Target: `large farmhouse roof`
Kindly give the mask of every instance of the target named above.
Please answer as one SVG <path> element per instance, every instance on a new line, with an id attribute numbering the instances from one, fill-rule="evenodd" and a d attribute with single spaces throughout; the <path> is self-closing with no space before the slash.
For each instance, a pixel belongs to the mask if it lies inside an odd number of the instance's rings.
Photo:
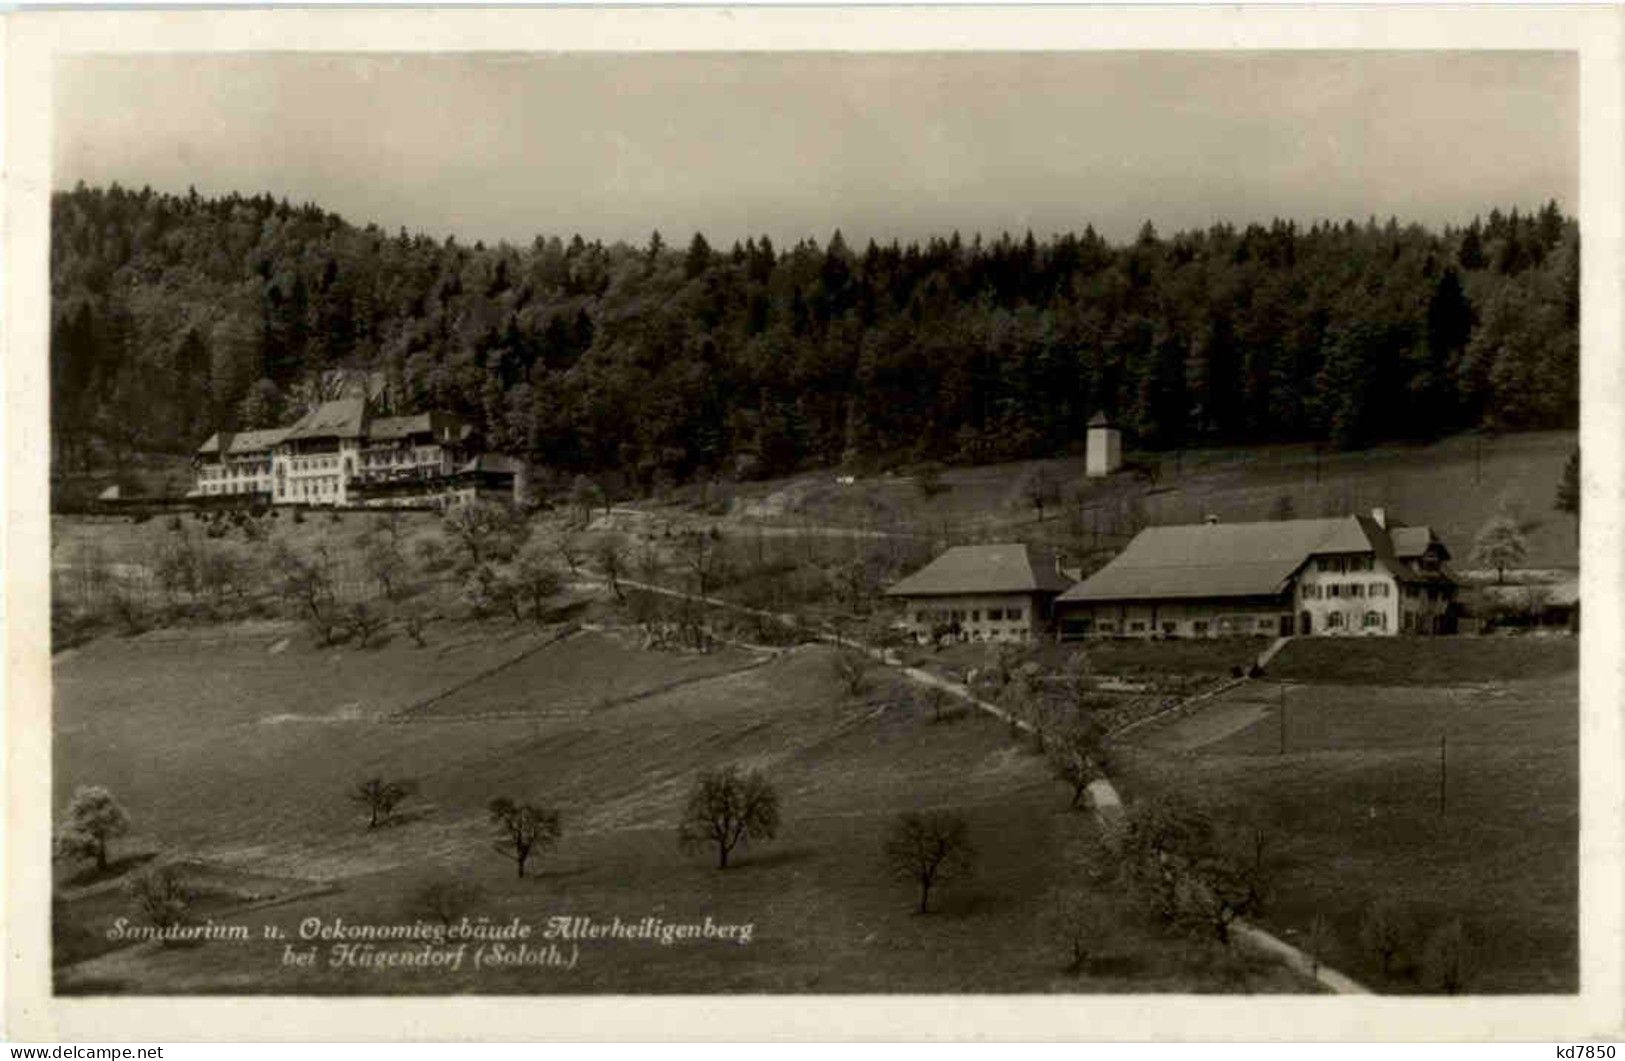
<path id="1" fill-rule="evenodd" d="M 1338 518 L 1229 524 L 1213 523 L 1148 528 L 1135 537 L 1125 550 L 1098 572 L 1061 595 L 1061 601 L 1086 601 L 1271 596 L 1281 593 L 1298 569 L 1315 554 L 1371 553 L 1383 568 L 1403 580 L 1429 580 L 1432 575 L 1420 575 L 1403 563 L 1388 530 L 1369 516 L 1351 516 Z M 1419 536 L 1423 546 L 1410 555 L 1419 556 L 1433 536 L 1427 527 L 1394 529 L 1407 531 L 1406 548 L 1412 548 Z"/>
<path id="2" fill-rule="evenodd" d="M 902 597 L 1005 593 L 1060 592 L 1073 581 L 1059 572 L 1054 554 L 1019 542 L 998 544 L 959 546 L 949 549 L 923 568 L 895 584 L 886 591 L 887 595 Z"/>
<path id="3" fill-rule="evenodd" d="M 364 401 L 360 399 L 343 400 L 324 402 L 308 413 L 288 429 L 286 440 L 314 438 L 353 438 L 362 436 L 365 432 L 366 410 Z"/>

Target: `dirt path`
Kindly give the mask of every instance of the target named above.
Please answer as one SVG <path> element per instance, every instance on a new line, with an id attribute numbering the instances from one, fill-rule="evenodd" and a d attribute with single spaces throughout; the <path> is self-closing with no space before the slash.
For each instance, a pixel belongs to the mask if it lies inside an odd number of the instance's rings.
<path id="1" fill-rule="evenodd" d="M 1370 990 L 1351 978 L 1325 965 L 1265 930 L 1245 921 L 1236 921 L 1230 927 L 1233 939 L 1276 958 L 1301 975 L 1339 994 L 1371 994 Z M 902 665 L 894 654 L 832 633 L 818 633 L 819 640 L 861 651 L 883 665 L 895 667 L 912 681 L 937 688 L 1029 734 L 1035 732 L 1031 724 L 996 705 L 979 698 L 965 686 L 918 668 Z M 1089 791 L 1096 814 L 1103 826 L 1114 828 L 1121 823 L 1125 810 L 1121 797 L 1109 779 L 1104 778 L 1091 783 Z M 664 588 L 630 582 L 623 579 L 622 584 L 752 614 L 767 616 L 773 614 L 762 611 Z M 1247 681 L 1244 677 L 1195 699 L 1210 700 L 1219 692 Z M 1215 733 L 1224 728 L 1224 722 L 1211 727 Z M 1262 714 L 1263 709 L 1257 705 L 1244 705 Z"/>

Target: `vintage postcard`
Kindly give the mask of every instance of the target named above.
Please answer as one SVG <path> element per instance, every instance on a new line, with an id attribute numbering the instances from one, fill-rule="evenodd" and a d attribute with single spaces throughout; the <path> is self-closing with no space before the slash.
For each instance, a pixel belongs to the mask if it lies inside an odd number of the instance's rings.
<path id="1" fill-rule="evenodd" d="M 1620 14 L 1618 10 L 1410 9 L 707 9 L 26 13 L 7 24 L 7 919 L 10 1035 L 21 1038 L 333 1038 L 577 1037 L 1572 1038 L 1620 1032 Z"/>

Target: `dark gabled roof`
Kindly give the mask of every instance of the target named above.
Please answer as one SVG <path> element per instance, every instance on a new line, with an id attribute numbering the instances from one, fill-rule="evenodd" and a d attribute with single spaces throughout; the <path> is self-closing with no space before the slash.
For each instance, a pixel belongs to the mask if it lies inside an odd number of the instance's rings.
<path id="1" fill-rule="evenodd" d="M 367 438 L 375 440 L 402 439 L 413 435 L 433 433 L 432 414 L 423 413 L 412 416 L 379 418 L 372 420 L 368 426 Z"/>
<path id="2" fill-rule="evenodd" d="M 949 549 L 923 568 L 890 587 L 885 594 L 898 597 L 1006 593 L 1059 592 L 1066 589 L 1072 581 L 1059 571 L 1054 554 L 1044 549 L 1020 543 L 958 546 Z"/>
<path id="3" fill-rule="evenodd" d="M 287 432 L 285 440 L 292 440 L 312 438 L 355 438 L 364 435 L 366 423 L 366 404 L 361 398 L 324 402 L 298 420 Z"/>
<path id="4" fill-rule="evenodd" d="M 1395 526 L 1388 529 L 1392 541 L 1395 555 L 1401 559 L 1408 560 L 1422 556 L 1430 545 L 1436 545 L 1445 559 L 1450 559 L 1449 551 L 1428 526 Z"/>
<path id="5" fill-rule="evenodd" d="M 472 458 L 457 469 L 458 473 L 479 472 L 488 472 L 517 474 L 522 469 L 522 462 L 515 458 L 495 453 L 485 453 Z"/>
<path id="6" fill-rule="evenodd" d="M 283 439 L 289 429 L 275 428 L 238 432 L 222 432 L 211 435 L 196 451 L 199 455 L 214 455 L 220 453 L 223 444 L 226 454 L 242 454 L 268 451 Z"/>
<path id="7" fill-rule="evenodd" d="M 242 454 L 268 451 L 281 442 L 287 433 L 286 427 L 239 432 L 231 436 L 227 452 L 231 454 Z"/>
<path id="8" fill-rule="evenodd" d="M 1367 515 L 1336 518 L 1228 524 L 1216 523 L 1148 528 L 1137 535 L 1123 552 L 1089 578 L 1063 593 L 1060 601 L 1083 601 L 1272 596 L 1281 593 L 1300 568 L 1316 554 L 1373 553 L 1378 564 L 1398 579 L 1425 582 L 1438 576 L 1413 571 L 1398 555 L 1385 529 Z"/>

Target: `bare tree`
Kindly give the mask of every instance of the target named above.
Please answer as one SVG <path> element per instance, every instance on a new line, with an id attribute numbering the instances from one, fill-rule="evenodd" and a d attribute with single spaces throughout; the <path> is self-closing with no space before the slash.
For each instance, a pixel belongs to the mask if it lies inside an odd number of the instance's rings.
<path id="1" fill-rule="evenodd" d="M 1082 973 L 1097 950 L 1101 940 L 1110 930 L 1110 920 L 1098 901 L 1080 888 L 1072 887 L 1057 891 L 1054 901 L 1053 923 L 1055 931 L 1069 959 L 1064 970 L 1073 977 Z"/>
<path id="2" fill-rule="evenodd" d="M 869 662 L 867 655 L 857 648 L 839 647 L 834 654 L 831 663 L 833 672 L 849 696 L 856 696 L 862 693 L 866 687 Z"/>
<path id="3" fill-rule="evenodd" d="M 904 813 L 897 818 L 884 844 L 884 855 L 893 876 L 914 883 L 919 889 L 918 914 L 929 913 L 929 900 L 932 889 L 948 881 L 968 875 L 973 867 L 973 853 L 967 821 L 956 812 L 934 811 Z"/>
<path id="4" fill-rule="evenodd" d="M 703 598 L 707 597 L 724 575 L 726 567 L 724 540 L 720 532 L 714 528 L 708 532 L 696 531 L 685 532 L 679 542 L 679 554 L 680 562 L 691 577 L 694 595 Z"/>
<path id="5" fill-rule="evenodd" d="M 1305 935 L 1303 949 L 1309 960 L 1311 976 L 1318 977 L 1325 956 L 1335 944 L 1335 935 L 1328 920 L 1321 914 L 1316 914 L 1312 919 Z"/>
<path id="6" fill-rule="evenodd" d="M 627 544 L 618 534 L 608 534 L 599 539 L 594 549 L 594 557 L 605 577 L 613 594 L 617 600 L 625 601 L 620 585 L 620 580 L 625 572 L 627 557 Z"/>
<path id="7" fill-rule="evenodd" d="M 578 574 L 583 552 L 580 535 L 570 527 L 565 527 L 548 536 L 548 545 L 572 577 Z"/>
<path id="8" fill-rule="evenodd" d="M 321 645 L 332 644 L 336 631 L 336 597 L 325 550 L 318 549 L 318 555 L 312 558 L 305 557 L 279 542 L 271 554 L 272 569 L 275 573 L 279 595 L 293 603 L 306 620 Z"/>
<path id="9" fill-rule="evenodd" d="M 941 687 L 934 685 L 927 685 L 919 692 L 919 700 L 931 713 L 933 722 L 942 722 L 945 716 L 944 712 L 948 699 L 948 695 Z"/>
<path id="10" fill-rule="evenodd" d="M 534 854 L 556 846 L 562 831 L 560 815 L 557 810 L 532 804 L 518 804 L 505 796 L 491 800 L 488 808 L 490 820 L 498 829 L 500 839 L 494 846 L 494 850 L 516 862 L 517 876 L 524 877 L 527 864 Z"/>
<path id="11" fill-rule="evenodd" d="M 477 566 L 490 561 L 503 561 L 511 558 L 528 536 L 529 526 L 512 506 L 498 501 L 479 499 L 448 508 L 442 522 L 442 529 L 449 541 L 462 552 L 468 566 Z"/>
<path id="12" fill-rule="evenodd" d="M 1382 972 L 1385 977 L 1390 974 L 1394 957 L 1409 941 L 1415 927 L 1403 907 L 1391 899 L 1379 898 L 1368 905 L 1362 914 L 1359 929 L 1359 938 L 1362 945 L 1379 959 Z"/>
<path id="13" fill-rule="evenodd" d="M 369 813 L 368 830 L 375 829 L 381 822 L 389 819 L 397 806 L 416 791 L 415 783 L 409 780 L 387 781 L 380 777 L 373 777 L 357 783 L 350 794 L 351 801 L 366 807 Z"/>
<path id="14" fill-rule="evenodd" d="M 563 580 L 539 550 L 528 548 L 522 550 L 514 565 L 512 577 L 517 603 L 529 607 L 533 621 L 539 624 L 548 616 L 548 603 L 559 591 Z M 516 607 L 514 613 L 517 619 L 520 610 Z"/>
<path id="15" fill-rule="evenodd" d="M 457 878 L 445 878 L 428 881 L 418 888 L 413 899 L 415 909 L 449 927 L 481 898 L 482 893 L 476 884 Z"/>
<path id="16" fill-rule="evenodd" d="M 94 860 L 98 873 L 107 870 L 111 841 L 129 832 L 130 821 L 127 813 L 108 789 L 101 786 L 84 786 L 76 790 L 67 811 L 67 820 L 53 842 L 58 857 Z"/>
<path id="17" fill-rule="evenodd" d="M 360 547 L 364 568 L 387 599 L 394 600 L 404 587 L 402 577 L 408 566 L 400 544 L 402 531 L 398 514 L 392 513 L 386 521 L 368 526 L 357 536 L 356 543 Z"/>
<path id="18" fill-rule="evenodd" d="M 398 616 L 403 629 L 406 633 L 418 647 L 426 647 L 425 632 L 428 620 L 420 609 L 413 607 L 399 609 Z"/>
<path id="19" fill-rule="evenodd" d="M 1053 774 L 1071 788 L 1071 807 L 1079 807 L 1090 784 L 1105 777 L 1110 764 L 1106 730 L 1092 716 L 1078 716 L 1070 723 L 1049 733 L 1046 749 Z"/>
<path id="20" fill-rule="evenodd" d="M 365 647 L 370 641 L 387 623 L 387 619 L 364 602 L 355 602 L 346 614 L 347 627 L 359 646 Z"/>
<path id="21" fill-rule="evenodd" d="M 1023 494 L 1036 511 L 1038 521 L 1043 522 L 1045 506 L 1059 499 L 1058 485 L 1049 469 L 1044 464 L 1039 464 L 1030 471 L 1022 482 Z"/>
<path id="22" fill-rule="evenodd" d="M 715 846 L 719 869 L 727 869 L 734 848 L 756 841 L 771 841 L 777 834 L 781 818 L 781 806 L 777 790 L 759 770 L 743 772 L 736 766 L 730 765 L 719 769 L 703 772 L 697 779 L 691 792 L 678 827 L 678 842 L 685 850 Z"/>
<path id="23" fill-rule="evenodd" d="M 1194 924 L 1211 930 L 1219 943 L 1229 945 L 1231 926 L 1238 920 L 1262 909 L 1266 890 L 1265 865 L 1222 849 L 1202 853 L 1186 862 L 1179 880 L 1178 891 L 1181 913 Z"/>

